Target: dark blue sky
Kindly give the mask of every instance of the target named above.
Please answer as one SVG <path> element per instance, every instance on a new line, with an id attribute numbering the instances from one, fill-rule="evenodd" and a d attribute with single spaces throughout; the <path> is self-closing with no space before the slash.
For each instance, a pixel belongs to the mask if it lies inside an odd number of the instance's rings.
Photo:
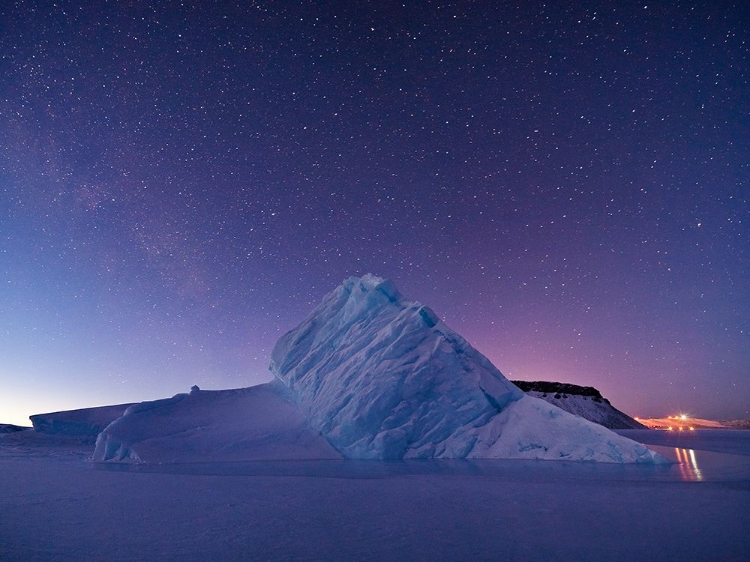
<path id="1" fill-rule="evenodd" d="M 391 278 L 408 298 L 426 303 L 511 378 L 558 380 L 597 387 L 618 407 L 635 416 L 664 415 L 681 410 L 703 417 L 750 418 L 749 258 L 750 134 L 750 11 L 745 2 L 459 2 L 97 2 L 29 0 L 0 6 L 0 288 L 0 421 L 20 423 L 31 413 L 163 397 L 189 389 L 242 387 L 268 380 L 269 349 L 344 278 L 369 272 Z"/>

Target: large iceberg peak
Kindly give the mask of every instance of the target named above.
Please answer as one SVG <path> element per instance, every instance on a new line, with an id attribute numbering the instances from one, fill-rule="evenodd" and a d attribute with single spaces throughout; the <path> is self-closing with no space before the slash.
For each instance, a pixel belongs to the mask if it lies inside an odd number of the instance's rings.
<path id="1" fill-rule="evenodd" d="M 301 324 L 284 335 L 272 350 L 270 369 L 285 388 L 283 393 L 297 403 L 303 418 L 345 457 L 390 459 L 411 458 L 461 458 L 472 457 L 581 460 L 611 462 L 659 462 L 664 459 L 639 444 L 524 393 L 503 376 L 491 362 L 448 327 L 430 309 L 417 302 L 405 301 L 392 282 L 373 275 L 349 278 L 327 296 Z"/>
<path id="2" fill-rule="evenodd" d="M 273 349 L 270 367 L 275 376 L 289 389 L 308 420 L 339 450 L 347 456 L 363 458 L 446 457 L 465 457 L 474 445 L 470 430 L 483 426 L 510 403 L 523 397 L 523 393 L 512 384 L 483 356 L 443 323 L 432 310 L 419 303 L 404 300 L 392 282 L 373 275 L 349 278 L 323 299 L 321 303 L 300 325 L 283 336 Z M 466 433 L 466 439 L 457 438 Z"/>

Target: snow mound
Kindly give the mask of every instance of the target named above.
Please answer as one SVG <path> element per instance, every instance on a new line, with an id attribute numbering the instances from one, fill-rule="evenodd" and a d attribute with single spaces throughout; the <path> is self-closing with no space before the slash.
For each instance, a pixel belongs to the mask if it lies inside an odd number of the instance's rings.
<path id="1" fill-rule="evenodd" d="M 662 459 L 645 447 L 525 394 L 504 377 L 489 361 L 446 325 L 427 306 L 404 300 L 392 282 L 369 274 L 360 279 L 352 277 L 324 298 L 322 302 L 300 325 L 283 336 L 273 349 L 270 370 L 289 390 L 306 420 L 346 457 L 381 459 L 418 458 L 531 458 L 605 461 L 610 462 L 657 462 Z"/>
<path id="2" fill-rule="evenodd" d="M 510 405 L 490 423 L 480 430 L 476 445 L 468 456 L 474 458 L 546 459 L 607 462 L 614 463 L 664 463 L 668 461 L 641 444 L 621 436 L 600 425 L 569 413 L 539 398 L 527 396 Z"/>
<path id="3" fill-rule="evenodd" d="M 98 435 L 93 461 L 128 461 L 157 463 L 222 461 L 336 459 L 341 457 L 328 442 L 304 423 L 294 405 L 285 400 L 282 389 L 273 383 L 243 389 L 211 391 L 194 389 L 190 394 L 179 394 L 171 398 L 134 404 Z"/>

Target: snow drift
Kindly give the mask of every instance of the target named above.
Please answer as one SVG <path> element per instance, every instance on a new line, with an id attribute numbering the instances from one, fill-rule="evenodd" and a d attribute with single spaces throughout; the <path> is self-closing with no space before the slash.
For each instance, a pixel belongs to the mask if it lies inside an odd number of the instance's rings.
<path id="1" fill-rule="evenodd" d="M 404 300 L 392 282 L 367 274 L 360 279 L 351 277 L 326 297 L 307 319 L 280 339 L 272 352 L 270 370 L 289 390 L 306 421 L 346 457 L 380 459 L 421 458 L 521 458 L 586 460 L 610 462 L 661 462 L 662 458 L 643 446 L 524 393 L 511 383 L 480 353 L 447 326 L 427 306 Z"/>

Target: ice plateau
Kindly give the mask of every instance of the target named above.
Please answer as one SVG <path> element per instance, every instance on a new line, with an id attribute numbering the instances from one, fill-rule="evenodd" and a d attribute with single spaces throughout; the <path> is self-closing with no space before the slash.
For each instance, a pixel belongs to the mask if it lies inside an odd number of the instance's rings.
<path id="1" fill-rule="evenodd" d="M 434 458 L 501 458 L 556 459 L 628 463 L 659 463 L 664 459 L 644 446 L 526 394 L 506 379 L 492 363 L 446 325 L 427 306 L 405 300 L 392 282 L 369 274 L 359 278 L 351 277 L 327 296 L 307 318 L 278 341 L 272 353 L 270 368 L 298 405 L 305 420 L 345 457 L 369 459 Z"/>
<path id="2" fill-rule="evenodd" d="M 286 399 L 280 385 L 264 384 L 248 388 L 212 391 L 200 390 L 195 387 L 189 394 L 179 394 L 170 398 L 134 404 L 97 436 L 93 461 L 118 461 L 155 463 L 231 461 L 340 459 L 341 455 L 324 439 L 301 419 L 298 409 Z"/>
<path id="3" fill-rule="evenodd" d="M 122 404 L 57 412 L 38 414 L 30 416 L 35 432 L 53 435 L 84 436 L 95 437 L 113 421 L 120 417 L 132 404 Z"/>

